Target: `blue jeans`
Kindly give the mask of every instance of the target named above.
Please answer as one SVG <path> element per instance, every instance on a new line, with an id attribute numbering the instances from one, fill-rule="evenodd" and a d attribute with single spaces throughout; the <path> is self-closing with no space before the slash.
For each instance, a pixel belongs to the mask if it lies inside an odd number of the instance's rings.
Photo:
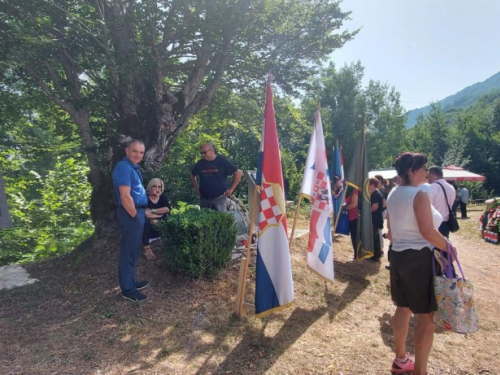
<path id="1" fill-rule="evenodd" d="M 214 198 L 208 198 L 200 197 L 200 207 L 203 208 L 210 208 L 216 210 L 220 212 L 226 212 L 227 210 L 226 203 L 226 199 L 225 195 L 221 195 L 221 196 Z"/>
<path id="2" fill-rule="evenodd" d="M 137 290 L 135 286 L 135 265 L 140 255 L 142 235 L 145 222 L 145 209 L 137 209 L 137 214 L 135 218 L 132 218 L 124 208 L 119 206 L 117 210 L 117 219 L 121 232 L 121 239 L 119 259 L 119 282 L 122 293 L 126 293 L 127 294 L 136 292 Z"/>

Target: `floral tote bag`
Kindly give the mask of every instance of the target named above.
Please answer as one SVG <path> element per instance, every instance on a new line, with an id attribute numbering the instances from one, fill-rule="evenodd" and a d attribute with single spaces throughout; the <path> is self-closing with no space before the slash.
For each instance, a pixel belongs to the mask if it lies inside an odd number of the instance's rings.
<path id="1" fill-rule="evenodd" d="M 434 315 L 434 323 L 443 328 L 458 333 L 472 333 L 477 331 L 479 327 L 473 296 L 473 286 L 470 280 L 466 280 L 461 266 L 458 259 L 455 248 L 448 241 L 447 248 L 447 259 L 441 253 L 441 263 L 445 265 L 441 276 L 436 276 L 436 267 L 434 258 L 433 260 L 434 286 L 438 309 Z M 462 277 L 453 277 L 452 254 L 455 259 Z"/>

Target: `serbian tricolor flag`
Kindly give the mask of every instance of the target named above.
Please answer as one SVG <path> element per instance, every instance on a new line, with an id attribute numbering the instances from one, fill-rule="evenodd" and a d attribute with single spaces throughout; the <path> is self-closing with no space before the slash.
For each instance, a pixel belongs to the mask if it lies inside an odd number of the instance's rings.
<path id="1" fill-rule="evenodd" d="M 268 76 L 266 88 L 266 97 L 263 128 L 256 183 L 260 188 L 259 227 L 258 233 L 257 250 L 255 302 L 256 316 L 261 317 L 279 309 L 290 306 L 294 297 L 290 255 L 287 232 L 283 177 L 281 165 L 281 161 L 273 103 L 273 94 L 271 84 L 271 76 Z"/>
<path id="2" fill-rule="evenodd" d="M 301 194 L 307 196 L 311 201 L 311 214 L 307 261 L 308 266 L 313 272 L 330 281 L 334 280 L 332 235 L 331 230 L 331 217 L 333 210 L 332 197 L 327 159 L 321 117 L 318 108 L 315 115 L 315 122 L 310 142 L 304 175 L 301 187 Z"/>

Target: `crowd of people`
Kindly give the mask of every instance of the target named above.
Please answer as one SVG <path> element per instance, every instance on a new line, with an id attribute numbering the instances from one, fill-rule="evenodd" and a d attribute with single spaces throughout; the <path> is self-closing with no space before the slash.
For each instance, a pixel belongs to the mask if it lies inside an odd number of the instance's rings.
<path id="1" fill-rule="evenodd" d="M 457 197 L 462 211 L 462 217 L 466 218 L 466 205 L 468 201 L 468 191 L 464 188 L 457 194 L 456 189 L 444 179 L 442 169 L 437 166 L 427 168 L 427 157 L 417 153 L 404 153 L 396 158 L 395 165 L 398 177 L 396 182 L 388 183 L 380 175 L 369 179 L 369 191 L 371 195 L 371 204 L 374 253 L 370 260 L 379 262 L 383 254 L 384 237 L 389 240 L 390 281 L 391 297 L 396 306 L 393 318 L 393 330 L 396 354 L 391 371 L 395 374 L 401 373 L 426 374 L 428 358 L 432 347 L 434 331 L 433 315 L 437 308 L 433 285 L 433 272 L 434 250 L 445 251 L 450 230 L 448 223 L 451 207 L 456 207 Z M 141 248 L 148 261 L 156 258 L 149 244 L 159 236 L 157 224 L 170 213 L 171 205 L 165 194 L 165 183 L 159 178 L 152 178 L 145 187 L 139 165 L 144 156 L 145 148 L 143 141 L 132 140 L 125 149 L 125 156 L 115 167 L 112 174 L 117 208 L 117 218 L 121 232 L 121 239 L 119 259 L 119 281 L 122 298 L 139 303 L 148 297 L 139 291 L 149 286 L 149 281 L 135 281 L 135 267 Z M 213 144 L 207 143 L 200 147 L 201 158 L 192 169 L 189 178 L 196 193 L 200 198 L 200 207 L 226 212 L 226 198 L 232 194 L 240 181 L 242 174 L 230 161 L 216 153 Z M 345 197 L 345 208 L 348 214 L 351 239 L 356 260 L 356 236 L 360 191 L 348 186 Z M 414 336 L 415 359 L 406 352 L 406 343 L 411 315 L 416 314 L 417 323 Z M 387 233 L 383 235 L 384 221 L 387 227 Z M 231 184 L 228 183 L 228 176 L 232 176 Z"/>
<path id="2" fill-rule="evenodd" d="M 125 157 L 115 165 L 112 175 L 115 201 L 117 206 L 117 219 L 121 233 L 121 238 L 119 258 L 119 281 L 122 297 L 132 302 L 144 302 L 148 297 L 139 291 L 149 286 L 149 281 L 135 281 L 135 266 L 142 250 L 144 255 L 149 261 L 157 258 L 149 244 L 160 236 L 158 229 L 159 221 L 165 219 L 170 212 L 171 206 L 169 200 L 165 194 L 165 184 L 160 178 L 152 178 L 145 187 L 139 164 L 143 159 L 145 151 L 145 144 L 139 140 L 131 140 L 125 148 Z M 226 212 L 226 198 L 231 195 L 241 180 L 242 172 L 237 168 L 226 158 L 217 154 L 212 143 L 201 144 L 200 153 L 202 157 L 196 164 L 189 175 L 196 194 L 200 197 L 200 207 L 214 209 L 221 212 Z M 228 176 L 232 176 L 231 186 L 228 182 Z"/>
<path id="3" fill-rule="evenodd" d="M 378 262 L 384 253 L 383 238 L 387 238 L 390 243 L 388 251 L 391 297 L 396 307 L 393 319 L 393 330 L 396 354 L 391 370 L 393 374 L 408 373 L 418 375 L 427 373 L 427 363 L 432 345 L 435 326 L 433 322 L 433 314 L 438 309 L 434 292 L 432 263 L 440 258 L 436 253 L 446 250 L 450 229 L 450 211 L 456 210 L 457 205 L 461 206 L 462 218 L 466 218 L 466 205 L 468 201 L 468 190 L 462 185 L 458 194 L 456 187 L 444 179 L 442 169 L 437 166 L 427 167 L 427 157 L 418 153 L 403 153 L 396 158 L 395 165 L 397 176 L 394 182 L 385 181 L 381 174 L 369 179 L 368 184 L 371 206 L 373 238 L 373 256 L 367 259 Z M 356 261 L 356 237 L 358 214 L 359 191 L 349 186 L 346 191 L 345 206 L 349 219 L 349 228 Z M 410 356 L 405 349 L 411 315 L 415 314 L 417 321 L 414 337 L 415 357 Z M 386 221 L 387 233 L 381 234 Z"/>

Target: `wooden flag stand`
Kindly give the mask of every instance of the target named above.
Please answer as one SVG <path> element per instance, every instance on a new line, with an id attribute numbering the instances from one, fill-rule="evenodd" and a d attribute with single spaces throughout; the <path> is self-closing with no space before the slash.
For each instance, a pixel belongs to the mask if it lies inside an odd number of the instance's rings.
<path id="1" fill-rule="evenodd" d="M 236 298 L 235 303 L 235 313 L 238 317 L 242 317 L 244 313 L 243 304 L 244 306 L 244 300 L 246 285 L 246 280 L 248 275 L 249 259 L 250 261 L 252 239 L 253 235 L 253 230 L 255 218 L 255 208 L 257 200 L 257 195 L 259 191 L 259 187 L 255 185 L 253 201 L 253 205 L 251 211 L 251 222 L 250 222 L 246 256 L 241 259 L 240 265 L 240 269 L 238 281 L 238 285 Z"/>
<path id="2" fill-rule="evenodd" d="M 299 201 L 298 199 L 297 206 L 295 212 L 294 219 L 292 227 L 292 229 L 289 241 L 289 246 L 291 252 L 292 241 L 293 241 L 296 225 L 298 214 L 299 211 L 302 198 L 302 194 L 299 195 Z"/>

